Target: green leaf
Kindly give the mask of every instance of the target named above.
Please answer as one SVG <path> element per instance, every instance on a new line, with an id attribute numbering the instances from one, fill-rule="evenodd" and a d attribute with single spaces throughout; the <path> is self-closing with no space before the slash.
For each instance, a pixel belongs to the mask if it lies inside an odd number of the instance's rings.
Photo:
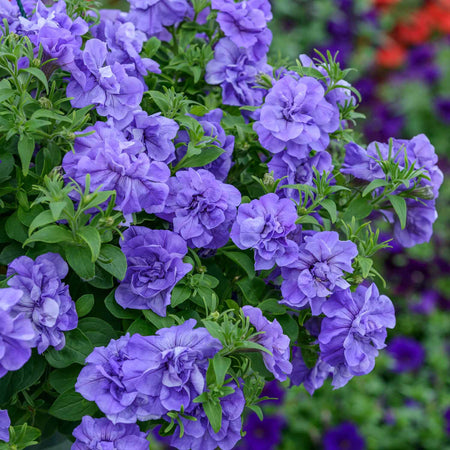
<path id="1" fill-rule="evenodd" d="M 249 303 L 254 304 L 258 304 L 263 300 L 267 287 L 265 283 L 262 279 L 256 277 L 252 279 L 246 277 L 236 282 L 245 298 Z"/>
<path id="2" fill-rule="evenodd" d="M 34 152 L 35 146 L 35 142 L 34 138 L 25 135 L 21 135 L 19 139 L 18 146 L 18 153 L 21 161 L 22 167 L 22 171 L 25 177 L 28 175 L 30 163 Z"/>
<path id="3" fill-rule="evenodd" d="M 227 372 L 231 364 L 231 360 L 218 354 L 217 353 L 210 362 L 210 366 L 212 364 L 214 369 L 215 377 L 217 386 L 222 386 L 224 382 Z"/>
<path id="4" fill-rule="evenodd" d="M 206 147 L 202 150 L 200 154 L 191 156 L 187 158 L 181 162 L 177 165 L 177 170 L 182 168 L 195 167 L 202 167 L 217 159 L 217 158 L 226 151 L 218 147 L 210 146 L 212 147 Z"/>
<path id="5" fill-rule="evenodd" d="M 62 420 L 69 421 L 80 421 L 84 415 L 92 416 L 98 411 L 97 407 L 95 403 L 86 400 L 78 393 L 73 389 L 64 392 L 57 398 L 48 411 L 49 414 Z"/>
<path id="6" fill-rule="evenodd" d="M 210 401 L 202 403 L 203 408 L 214 431 L 217 433 L 221 430 L 222 417 L 222 408 L 219 401 L 214 402 L 210 400 Z"/>
<path id="7" fill-rule="evenodd" d="M 369 201 L 363 198 L 357 198 L 351 202 L 344 214 L 342 219 L 345 221 L 351 221 L 352 217 L 355 217 L 356 220 L 363 219 L 365 218 L 372 212 L 373 208 Z"/>
<path id="8" fill-rule="evenodd" d="M 335 223 L 337 219 L 337 210 L 335 202 L 330 199 L 326 199 L 321 201 L 320 205 L 327 211 L 331 219 L 332 223 Z"/>
<path id="9" fill-rule="evenodd" d="M 71 232 L 63 226 L 57 225 L 50 225 L 35 232 L 25 241 L 24 246 L 32 242 L 58 243 L 61 242 L 73 242 L 73 236 Z"/>
<path id="10" fill-rule="evenodd" d="M 76 363 L 84 365 L 85 359 L 93 350 L 93 345 L 85 334 L 80 329 L 75 329 L 64 333 L 65 335 L 66 343 L 64 348 L 58 351 L 51 347 L 44 353 L 44 355 L 50 365 L 56 368 L 64 368 L 69 366 L 74 363 Z"/>
<path id="11" fill-rule="evenodd" d="M 156 332 L 156 328 L 151 324 L 147 321 L 141 318 L 139 318 L 132 322 L 132 324 L 127 328 L 127 333 L 129 333 L 132 335 L 137 333 L 142 335 L 143 336 L 147 336 L 152 335 Z"/>
<path id="12" fill-rule="evenodd" d="M 380 187 L 383 187 L 389 185 L 389 182 L 384 179 L 376 179 L 372 181 L 371 181 L 362 192 L 362 196 L 364 197 L 366 196 L 374 190 Z"/>
<path id="13" fill-rule="evenodd" d="M 173 308 L 181 304 L 185 301 L 190 297 L 192 292 L 190 288 L 184 284 L 179 285 L 181 284 L 175 286 L 171 293 L 171 305 Z"/>
<path id="14" fill-rule="evenodd" d="M 358 262 L 360 266 L 361 269 L 361 273 L 364 278 L 367 278 L 373 265 L 373 260 L 370 258 L 359 256 L 358 258 Z"/>
<path id="15" fill-rule="evenodd" d="M 404 229 L 406 225 L 407 211 L 407 207 L 405 199 L 401 197 L 394 195 L 390 195 L 389 194 L 388 199 L 393 207 L 400 221 L 401 227 L 401 229 Z"/>
<path id="16" fill-rule="evenodd" d="M 130 309 L 125 309 L 118 305 L 114 298 L 115 294 L 115 289 L 109 293 L 109 295 L 105 299 L 105 305 L 109 312 L 115 317 L 121 319 L 135 319 L 140 315 L 139 311 Z"/>
<path id="17" fill-rule="evenodd" d="M 30 236 L 36 228 L 40 228 L 40 227 L 48 225 L 55 222 L 55 221 L 59 219 L 55 219 L 51 211 L 50 210 L 46 210 L 44 211 L 43 211 L 34 218 L 29 227 L 29 228 L 28 232 Z"/>
<path id="18" fill-rule="evenodd" d="M 94 298 L 93 294 L 86 294 L 82 296 L 76 301 L 76 308 L 77 314 L 79 318 L 87 315 L 92 309 L 94 305 Z"/>
<path id="19" fill-rule="evenodd" d="M 276 299 L 267 299 L 258 305 L 258 306 L 261 311 L 266 312 L 273 315 L 281 315 L 286 313 L 286 308 L 284 305 L 280 304 L 278 300 Z"/>
<path id="20" fill-rule="evenodd" d="M 53 370 L 50 374 L 48 380 L 51 386 L 60 394 L 68 390 L 73 389 L 77 380 L 79 374 L 82 367 L 78 364 L 74 364 L 66 368 Z"/>
<path id="21" fill-rule="evenodd" d="M 27 233 L 26 229 L 23 224 L 19 220 L 17 211 L 8 217 L 5 223 L 5 231 L 9 238 L 15 240 L 19 242 L 26 242 L 27 237 Z"/>
<path id="22" fill-rule="evenodd" d="M 248 408 L 255 412 L 257 415 L 260 421 L 262 421 L 264 417 L 263 414 L 261 407 L 260 407 L 257 405 L 249 405 Z"/>
<path id="23" fill-rule="evenodd" d="M 93 317 L 88 317 L 80 320 L 78 324 L 78 329 L 82 331 L 88 338 L 92 344 L 96 347 L 104 346 L 108 345 L 111 339 L 115 339 L 118 337 L 118 333 L 114 329 L 109 323 L 99 318 Z"/>
<path id="24" fill-rule="evenodd" d="M 244 252 L 223 252 L 225 256 L 226 256 L 241 267 L 246 273 L 250 279 L 254 278 L 255 274 L 254 263 Z"/>
<path id="25" fill-rule="evenodd" d="M 102 268 L 119 280 L 123 280 L 125 276 L 127 269 L 127 261 L 125 256 L 121 250 L 117 247 L 109 244 L 105 244 L 101 246 L 100 256 L 97 262 Z"/>
<path id="26" fill-rule="evenodd" d="M 83 247 L 70 245 L 64 247 L 66 259 L 71 268 L 73 269 L 80 278 L 87 281 L 93 279 L 95 276 L 95 265 L 91 259 L 91 251 L 87 247 Z"/>
<path id="27" fill-rule="evenodd" d="M 169 327 L 175 325 L 175 320 L 169 317 L 162 317 L 158 315 L 152 311 L 148 310 L 143 310 L 143 313 L 146 319 L 147 320 L 154 325 L 157 329 Z"/>
<path id="28" fill-rule="evenodd" d="M 29 68 L 20 69 L 19 73 L 20 72 L 24 72 L 29 73 L 39 80 L 44 86 L 47 94 L 49 90 L 48 81 L 44 72 L 41 70 L 37 68 L 33 67 L 29 67 Z"/>
<path id="29" fill-rule="evenodd" d="M 89 247 L 91 251 L 92 256 L 91 261 L 94 262 L 97 260 L 100 254 L 101 244 L 101 239 L 100 235 L 98 231 L 95 227 L 91 226 L 85 226 L 78 230 L 78 234 L 86 243 Z"/>
<path id="30" fill-rule="evenodd" d="M 278 317 L 277 318 L 278 321 L 283 329 L 284 334 L 286 334 L 291 340 L 293 342 L 297 341 L 299 330 L 297 321 L 292 318 L 291 316 L 286 314 L 286 315 Z"/>
<path id="31" fill-rule="evenodd" d="M 320 225 L 316 218 L 312 216 L 308 215 L 305 215 L 297 219 L 295 223 L 298 224 L 310 224 L 320 226 Z"/>
<path id="32" fill-rule="evenodd" d="M 51 202 L 49 205 L 51 212 L 55 221 L 60 219 L 61 215 L 61 214 L 63 210 L 67 204 L 67 201 L 71 201 L 67 199 L 66 201 Z"/>

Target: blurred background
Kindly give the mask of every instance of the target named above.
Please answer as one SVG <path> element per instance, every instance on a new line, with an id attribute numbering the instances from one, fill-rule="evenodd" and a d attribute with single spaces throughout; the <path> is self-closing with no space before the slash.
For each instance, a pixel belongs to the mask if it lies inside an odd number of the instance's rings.
<path id="1" fill-rule="evenodd" d="M 313 450 L 317 449 L 334 450 L 450 450 L 450 246 L 450 183 L 447 179 L 441 189 L 438 209 L 440 216 L 434 227 L 434 236 L 430 242 L 406 251 L 395 246 L 385 253 L 378 263 L 378 268 L 388 281 L 386 290 L 396 306 L 398 326 L 389 333 L 387 351 L 382 352 L 372 373 L 363 377 L 356 377 L 343 388 L 334 392 L 328 382 L 311 397 L 302 386 L 288 389 L 276 381 L 268 385 L 265 394 L 279 400 L 261 403 L 266 416 L 262 422 L 254 415 L 247 417 L 246 436 L 239 448 L 251 450 Z M 376 140 L 384 142 L 390 137 L 409 139 L 420 133 L 425 133 L 434 145 L 439 156 L 439 165 L 445 176 L 450 174 L 450 0 L 272 0 L 274 19 L 271 24 L 274 38 L 270 59 L 272 63 L 293 61 L 301 53 L 314 54 L 312 49 L 339 51 L 338 59 L 343 67 L 358 68 L 351 75 L 351 82 L 361 92 L 363 101 L 360 110 L 367 117 L 360 132 L 367 143 Z M 164 447 L 164 443 L 153 442 L 152 448 Z M 117 7 L 118 3 L 103 1 L 109 7 Z"/>

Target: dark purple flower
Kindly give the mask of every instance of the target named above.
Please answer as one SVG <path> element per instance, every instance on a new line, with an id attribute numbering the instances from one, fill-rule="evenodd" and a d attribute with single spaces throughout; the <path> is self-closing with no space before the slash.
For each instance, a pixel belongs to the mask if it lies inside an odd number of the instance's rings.
<path id="1" fill-rule="evenodd" d="M 247 305 L 242 307 L 243 312 L 257 332 L 263 332 L 255 337 L 255 342 L 269 350 L 270 354 L 265 352 L 262 354 L 265 366 L 274 376 L 278 381 L 284 381 L 292 370 L 292 365 L 289 361 L 290 353 L 290 339 L 283 333 L 283 329 L 276 319 L 271 322 L 263 316 L 262 311 L 258 308 Z"/>
<path id="2" fill-rule="evenodd" d="M 14 371 L 20 369 L 29 359 L 31 355 L 31 347 L 35 346 L 36 333 L 30 320 L 24 313 L 15 314 L 13 310 L 24 294 L 21 290 L 9 288 L 0 289 L 0 378 L 4 376 L 8 371 Z"/>
<path id="3" fill-rule="evenodd" d="M 344 272 L 353 273 L 352 261 L 358 254 L 356 245 L 350 241 L 340 241 L 338 233 L 325 231 L 304 237 L 304 243 L 299 246 L 299 252 L 297 260 L 288 267 L 282 267 L 283 282 L 281 287 L 283 298 L 281 302 L 294 308 L 303 309 L 309 305 L 314 316 L 321 313 L 322 307 L 329 295 L 337 291 L 345 289 L 350 286 L 344 278 Z"/>
<path id="4" fill-rule="evenodd" d="M 435 104 L 436 110 L 441 120 L 446 123 L 450 123 L 450 98 L 439 98 L 435 100 Z"/>
<path id="5" fill-rule="evenodd" d="M 431 314 L 435 309 L 438 301 L 439 295 L 438 291 L 432 290 L 427 290 L 423 292 L 420 292 L 421 298 L 419 302 L 410 305 L 410 310 L 418 314 L 422 314 L 427 315 Z"/>
<path id="6" fill-rule="evenodd" d="M 276 450 L 281 441 L 282 431 L 286 423 L 283 417 L 276 415 L 264 415 L 262 422 L 255 413 L 250 414 L 244 427 L 246 434 L 241 445 L 238 447 L 241 448 L 251 450 Z"/>
<path id="7" fill-rule="evenodd" d="M 215 139 L 211 144 L 224 150 L 224 152 L 216 159 L 202 167 L 209 171 L 220 181 L 225 181 L 232 165 L 232 158 L 234 147 L 235 138 L 231 135 L 227 135 L 221 125 L 221 121 L 223 116 L 223 111 L 218 108 L 209 112 L 203 116 L 197 116 L 190 114 L 189 115 L 197 120 L 201 125 L 204 131 L 205 135 Z M 176 164 L 185 156 L 190 139 L 187 130 L 181 130 L 178 134 L 176 141 L 177 147 L 176 153 L 177 157 Z"/>
<path id="8" fill-rule="evenodd" d="M 181 325 L 160 329 L 152 336 L 143 336 L 136 334 L 131 337 L 127 349 L 128 360 L 123 363 L 124 384 L 142 394 L 149 397 L 148 409 L 153 418 L 159 418 L 171 411 L 180 411 L 183 406 L 188 415 L 197 404 L 192 401 L 206 389 L 205 377 L 208 366 L 208 359 L 213 357 L 223 346 L 217 339 L 213 338 L 205 328 L 194 328 L 196 323 L 195 319 L 190 319 Z"/>
<path id="9" fill-rule="evenodd" d="M 191 168 L 187 170 L 178 171 L 174 177 L 170 178 L 168 183 L 170 190 L 164 213 L 158 215 L 173 223 L 174 231 L 181 235 L 188 243 L 190 247 L 220 248 L 225 245 L 229 238 L 231 226 L 236 216 L 236 209 L 242 199 L 240 193 L 234 186 L 220 182 L 208 171 L 203 169 L 195 170 Z"/>
<path id="10" fill-rule="evenodd" d="M 378 101 L 370 106 L 370 112 L 371 110 L 370 120 L 364 125 L 364 136 L 370 141 L 378 140 L 383 141 L 389 139 L 389 137 L 398 135 L 401 131 L 404 125 L 404 117 L 392 109 L 392 106 L 387 105 Z"/>
<path id="11" fill-rule="evenodd" d="M 237 2 L 233 0 L 212 0 L 211 4 L 212 8 L 218 10 L 217 20 L 221 29 L 224 33 L 236 46 L 251 50 L 254 59 L 260 59 L 267 54 L 272 38 L 272 33 L 267 27 L 268 22 L 272 19 L 271 6 L 269 0 L 245 0 Z"/>
<path id="12" fill-rule="evenodd" d="M 183 263 L 182 259 L 187 253 L 186 242 L 176 233 L 165 230 L 154 230 L 139 226 L 135 226 L 127 229 L 123 234 L 123 238 L 120 242 L 122 250 L 127 258 L 127 274 L 115 292 L 116 301 L 124 308 L 141 309 L 149 309 L 162 316 L 166 316 L 166 307 L 170 305 L 172 288 L 192 269 L 191 264 Z"/>
<path id="13" fill-rule="evenodd" d="M 84 416 L 79 426 L 74 429 L 73 435 L 76 439 L 71 448 L 73 450 L 142 450 L 148 450 L 149 446 L 149 442 L 146 438 L 146 433 L 140 431 L 139 426 L 135 424 L 114 424 L 106 418 L 93 418 L 89 416 Z"/>
<path id="14" fill-rule="evenodd" d="M 323 306 L 322 310 L 326 317 L 322 321 L 321 331 L 318 339 L 320 345 L 321 359 L 337 369 L 344 368 L 352 375 L 365 375 L 373 369 L 378 350 L 385 347 L 386 328 L 393 328 L 395 324 L 395 316 L 393 304 L 389 298 L 379 294 L 376 284 L 372 284 L 368 287 L 361 285 L 353 293 L 348 289 L 334 293 Z"/>
<path id="15" fill-rule="evenodd" d="M 123 367 L 125 362 L 131 358 L 127 347 L 131 337 L 127 334 L 116 340 L 111 340 L 107 347 L 96 347 L 86 359 L 87 365 L 81 370 L 74 389 L 89 401 L 94 401 L 102 412 L 114 423 L 133 423 L 137 420 L 146 420 L 156 418 L 153 414 L 153 402 L 148 396 L 139 392 L 124 381 L 124 372 Z"/>
<path id="16" fill-rule="evenodd" d="M 444 413 L 445 424 L 445 428 L 446 434 L 450 436 L 450 408 L 448 408 Z"/>
<path id="17" fill-rule="evenodd" d="M 281 383 L 277 380 L 271 380 L 273 381 L 266 382 L 263 389 L 261 393 L 261 397 L 269 397 L 271 400 L 264 400 L 264 404 L 270 403 L 273 404 L 280 405 L 283 401 L 286 392 Z"/>
<path id="18" fill-rule="evenodd" d="M 425 358 L 425 351 L 422 345 L 414 339 L 401 336 L 397 336 L 388 343 L 387 352 L 394 358 L 395 364 L 393 368 L 394 371 L 399 373 L 409 371 L 413 371 L 419 369 L 422 365 Z"/>
<path id="19" fill-rule="evenodd" d="M 341 450 L 345 449 L 358 450 L 363 450 L 366 448 L 365 441 L 358 431 L 355 425 L 349 422 L 346 422 L 328 430 L 323 437 L 324 450 Z"/>
<path id="20" fill-rule="evenodd" d="M 105 65 L 108 54 L 106 43 L 96 39 L 91 39 L 86 42 L 85 48 L 74 61 L 74 66 L 71 70 L 71 77 L 67 86 L 66 93 L 68 97 L 73 97 L 71 103 L 74 108 L 81 108 L 93 104 L 100 116 L 110 116 L 117 120 L 122 120 L 131 115 L 134 110 L 139 106 L 143 96 L 144 85 L 138 78 L 127 75 L 125 66 L 115 61 L 112 65 Z"/>
<path id="21" fill-rule="evenodd" d="M 133 23 L 137 29 L 142 31 L 149 36 L 155 36 L 163 40 L 170 40 L 171 35 L 165 28 L 176 24 L 191 14 L 192 8 L 187 0 L 130 0 L 130 11 L 127 20 Z"/>
<path id="22" fill-rule="evenodd" d="M 297 211 L 294 202 L 288 199 L 280 199 L 276 194 L 270 193 L 248 203 L 240 205 L 237 216 L 232 228 L 230 237 L 240 249 L 255 248 L 255 270 L 262 270 L 270 269 L 276 264 L 281 267 L 293 263 L 297 257 L 298 247 L 295 242 L 286 237 L 296 229 Z"/>
<path id="23" fill-rule="evenodd" d="M 67 178 L 71 178 L 84 187 L 86 174 L 90 174 L 91 183 L 91 192 L 99 188 L 103 190 L 116 190 L 116 208 L 126 215 L 144 210 L 148 213 L 157 213 L 163 210 L 169 190 L 167 183 L 171 172 L 165 163 L 157 161 L 152 161 L 146 152 L 142 152 L 142 144 L 138 142 L 127 141 L 123 134 L 101 122 L 97 122 L 94 127 L 88 127 L 84 132 L 95 131 L 95 134 L 75 139 L 74 152 L 69 152 L 64 156 L 62 165 L 66 173 Z"/>
<path id="24" fill-rule="evenodd" d="M 77 328 L 78 320 L 75 305 L 71 298 L 68 286 L 60 281 L 68 274 L 68 265 L 58 253 L 47 253 L 37 257 L 35 261 L 26 256 L 21 256 L 12 261 L 8 267 L 7 276 L 13 276 L 8 281 L 9 286 L 22 291 L 23 295 L 13 308 L 14 313 L 21 313 L 31 320 L 37 335 L 36 343 L 39 355 L 51 346 L 60 351 L 65 345 L 65 337 L 63 332 Z"/>
<path id="25" fill-rule="evenodd" d="M 11 424 L 11 422 L 7 410 L 0 410 L 0 441 L 10 442 L 9 441 L 10 438 L 9 433 L 9 428 Z"/>
<path id="26" fill-rule="evenodd" d="M 171 445 L 180 450 L 214 450 L 218 448 L 222 450 L 231 450 L 241 438 L 241 418 L 245 404 L 245 398 L 241 389 L 239 389 L 234 381 L 226 385 L 235 389 L 234 393 L 221 398 L 220 402 L 222 409 L 222 419 L 221 428 L 218 433 L 215 433 L 210 424 L 201 404 L 197 404 L 195 408 L 190 414 L 196 418 L 196 421 L 181 419 L 184 426 L 184 434 L 182 438 L 176 431 L 172 438 Z"/>
<path id="27" fill-rule="evenodd" d="M 258 74 L 263 73 L 271 73 L 271 68 L 266 62 L 266 57 L 255 61 L 246 49 L 237 47 L 229 38 L 224 38 L 219 41 L 214 49 L 214 58 L 207 64 L 205 80 L 208 84 L 215 85 L 221 85 L 222 89 L 222 99 L 224 104 L 238 106 L 257 106 L 261 105 L 265 93 L 264 89 L 256 87 Z"/>
<path id="28" fill-rule="evenodd" d="M 308 156 L 311 150 L 321 151 L 325 149 L 329 142 L 329 133 L 336 131 L 339 126 L 339 110 L 337 106 L 330 103 L 325 99 L 325 89 L 319 81 L 311 77 L 299 77 L 288 74 L 275 83 L 266 98 L 261 110 L 260 120 L 254 123 L 254 128 L 258 135 L 261 145 L 272 153 L 278 153 L 286 149 L 294 156 L 300 159 Z"/>

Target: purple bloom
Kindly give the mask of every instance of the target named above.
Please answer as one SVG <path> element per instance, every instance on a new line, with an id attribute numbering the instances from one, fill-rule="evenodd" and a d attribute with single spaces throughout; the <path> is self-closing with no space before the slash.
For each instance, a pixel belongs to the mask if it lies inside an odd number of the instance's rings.
<path id="1" fill-rule="evenodd" d="M 227 135 L 221 125 L 221 121 L 223 116 L 223 111 L 217 108 L 202 116 L 189 115 L 197 120 L 201 125 L 204 131 L 205 135 L 216 139 L 211 145 L 219 147 L 225 151 L 215 160 L 203 167 L 214 175 L 220 182 L 226 179 L 232 164 L 232 160 L 235 138 L 231 135 Z M 183 158 L 186 153 L 189 142 L 189 133 L 185 130 L 181 130 L 178 134 L 175 144 L 178 144 L 176 152 L 177 156 L 177 163 Z M 180 145 L 182 143 L 185 145 Z"/>
<path id="2" fill-rule="evenodd" d="M 276 380 L 271 380 L 273 381 L 266 382 L 263 389 L 261 393 L 261 397 L 268 397 L 272 400 L 264 400 L 264 404 L 270 403 L 278 405 L 282 404 L 286 392 L 283 387 L 281 383 Z"/>
<path id="3" fill-rule="evenodd" d="M 435 104 L 436 110 L 441 120 L 446 123 L 450 123 L 450 98 L 439 98 L 435 100 Z"/>
<path id="4" fill-rule="evenodd" d="M 147 420 L 153 418 L 152 411 L 152 401 L 148 396 L 138 392 L 124 381 L 124 372 L 123 368 L 125 361 L 129 360 L 128 344 L 131 337 L 127 334 L 116 340 L 111 340 L 107 347 L 97 347 L 86 359 L 87 364 L 80 372 L 74 389 L 89 401 L 94 401 L 102 412 L 114 423 L 133 423 L 137 420 Z"/>
<path id="5" fill-rule="evenodd" d="M 136 28 L 151 36 L 156 36 L 160 39 L 169 41 L 171 36 L 168 32 L 165 27 L 174 25 L 181 21 L 191 13 L 192 9 L 187 0 L 130 0 L 130 11 L 127 20 L 135 24 Z"/>
<path id="6" fill-rule="evenodd" d="M 65 337 L 63 332 L 75 329 L 78 323 L 75 305 L 71 298 L 68 286 L 60 281 L 68 274 L 68 266 L 58 253 L 47 253 L 37 257 L 35 261 L 26 256 L 17 257 L 8 267 L 7 276 L 13 276 L 8 282 L 9 286 L 22 291 L 23 295 L 13 308 L 14 313 L 21 313 L 31 320 L 37 335 L 36 343 L 39 355 L 49 347 L 53 346 L 56 350 L 61 350 L 65 345 Z"/>
<path id="7" fill-rule="evenodd" d="M 9 428 L 11 424 L 11 422 L 7 410 L 0 410 L 0 441 L 10 442 L 9 441 Z"/>
<path id="8" fill-rule="evenodd" d="M 398 135 L 401 131 L 404 125 L 404 117 L 391 109 L 393 107 L 377 101 L 371 106 L 371 120 L 366 123 L 364 127 L 364 135 L 369 141 L 374 140 L 386 140 L 393 136 Z"/>
<path id="9" fill-rule="evenodd" d="M 140 143 L 126 141 L 123 134 L 101 122 L 97 122 L 94 127 L 88 127 L 84 132 L 95 131 L 95 134 L 75 139 L 74 152 L 68 152 L 63 159 L 63 165 L 67 178 L 71 178 L 84 187 L 86 174 L 90 174 L 91 180 L 91 192 L 98 188 L 116 191 L 116 208 L 126 215 L 144 210 L 148 213 L 157 213 L 163 210 L 169 189 L 166 183 L 170 175 L 170 170 L 166 164 L 158 161 L 153 162 L 145 152 L 138 153 L 143 148 Z"/>
<path id="10" fill-rule="evenodd" d="M 284 381 L 292 370 L 292 365 L 289 361 L 290 353 L 290 340 L 287 336 L 283 334 L 283 330 L 276 319 L 272 322 L 265 318 L 259 308 L 247 305 L 241 308 L 245 316 L 248 317 L 250 322 L 257 332 L 263 332 L 256 336 L 255 342 L 261 345 L 271 352 L 269 354 L 264 352 L 262 355 L 266 367 L 274 376 L 278 381 Z"/>
<path id="11" fill-rule="evenodd" d="M 235 382 L 231 382 L 227 386 L 234 388 L 235 392 L 220 399 L 220 403 L 222 408 L 222 419 L 221 428 L 218 433 L 215 433 L 208 420 L 201 404 L 198 404 L 190 414 L 198 420 L 192 421 L 185 419 L 181 419 L 184 426 L 184 434 L 181 438 L 176 431 L 172 438 L 171 445 L 180 450 L 214 450 L 217 448 L 224 450 L 231 450 L 241 438 L 241 418 L 245 404 L 245 398 L 241 389 L 238 388 Z"/>
<path id="12" fill-rule="evenodd" d="M 354 177 L 368 181 L 372 181 L 376 179 L 385 179 L 385 174 L 381 166 L 377 161 L 379 157 L 377 153 L 377 147 L 374 143 L 370 144 L 367 151 L 360 146 L 354 143 L 350 143 L 345 146 L 346 152 L 344 162 L 341 168 L 341 172 L 348 175 L 353 175 Z M 370 149 L 370 155 L 369 152 L 369 147 Z"/>
<path id="13" fill-rule="evenodd" d="M 152 230 L 145 227 L 134 226 L 127 229 L 123 234 L 124 239 L 120 241 L 121 248 L 127 258 L 128 267 L 125 278 L 120 284 L 115 293 L 116 300 L 123 308 L 142 309 L 149 309 L 162 316 L 166 316 L 166 308 L 170 303 L 172 290 L 176 283 L 188 273 L 192 268 L 191 264 L 183 263 L 182 259 L 187 253 L 186 242 L 176 233 L 164 230 Z"/>
<path id="14" fill-rule="evenodd" d="M 264 415 L 262 422 L 255 413 L 250 414 L 244 427 L 246 434 L 243 441 L 243 444 L 238 447 L 251 450 L 275 450 L 281 441 L 282 431 L 285 425 L 285 420 L 281 417 L 277 415 Z"/>
<path id="15" fill-rule="evenodd" d="M 299 78 L 288 74 L 275 83 L 266 98 L 261 110 L 260 120 L 255 123 L 254 128 L 258 135 L 261 145 L 272 153 L 279 153 L 287 148 L 291 155 L 301 158 L 305 157 L 312 150 L 320 151 L 325 149 L 329 142 L 329 134 L 337 130 L 339 126 L 339 110 L 337 106 L 330 103 L 325 99 L 325 89 L 319 81 L 311 77 L 305 77 Z"/>
<path id="16" fill-rule="evenodd" d="M 445 423 L 445 428 L 446 434 L 450 436 L 450 408 L 449 408 L 445 411 L 444 415 Z"/>
<path id="17" fill-rule="evenodd" d="M 36 333 L 30 320 L 24 313 L 15 314 L 14 309 L 24 294 L 21 290 L 9 288 L 0 289 L 0 378 L 4 376 L 8 371 L 14 371 L 20 369 L 29 359 L 31 355 L 31 347 L 35 346 Z"/>
<path id="18" fill-rule="evenodd" d="M 274 265 L 285 266 L 294 262 L 298 253 L 298 247 L 295 242 L 287 238 L 288 234 L 295 230 L 298 216 L 294 202 L 288 199 L 280 199 L 276 194 L 270 193 L 248 203 L 240 205 L 237 216 L 231 231 L 231 239 L 241 249 L 255 248 L 255 270 L 262 270 L 271 269 Z"/>
<path id="19" fill-rule="evenodd" d="M 242 199 L 240 193 L 234 186 L 220 182 L 209 171 L 201 169 L 197 170 L 190 169 L 178 171 L 175 177 L 170 178 L 168 183 L 170 190 L 164 213 L 158 215 L 173 223 L 174 231 L 178 233 L 188 242 L 188 246 L 192 247 L 219 248 L 226 244 L 229 238 L 231 226 L 236 216 L 236 209 Z"/>
<path id="20" fill-rule="evenodd" d="M 358 254 L 356 245 L 350 241 L 340 241 L 337 232 L 323 231 L 304 238 L 304 243 L 299 246 L 298 259 L 288 267 L 282 267 L 283 282 L 281 287 L 283 298 L 281 302 L 295 308 L 303 309 L 309 305 L 314 316 L 321 313 L 323 305 L 329 295 L 337 291 L 345 289 L 351 286 L 343 279 L 344 272 L 353 273 L 352 261 Z"/>
<path id="21" fill-rule="evenodd" d="M 427 315 L 431 314 L 435 309 L 439 297 L 439 293 L 434 290 L 427 290 L 420 293 L 421 297 L 420 302 L 416 303 L 410 305 L 410 309 L 414 312 L 418 314 L 422 314 Z"/>
<path id="22" fill-rule="evenodd" d="M 269 0 L 245 0 L 238 2 L 234 2 L 234 0 L 212 0 L 211 4 L 212 8 L 218 10 L 217 20 L 221 29 L 224 33 L 236 46 L 251 50 L 253 55 L 254 59 L 260 59 L 267 54 L 272 38 L 272 33 L 267 27 L 267 23 L 272 19 L 271 6 Z"/>
<path id="23" fill-rule="evenodd" d="M 259 59 L 255 61 L 246 49 L 237 47 L 229 38 L 224 38 L 219 41 L 214 49 L 214 58 L 207 64 L 205 80 L 208 84 L 215 85 L 221 85 L 222 89 L 222 99 L 224 104 L 238 106 L 257 106 L 261 105 L 265 93 L 264 89 L 256 87 L 257 77 L 259 73 L 271 73 L 271 68 L 266 62 L 266 58 Z"/>
<path id="24" fill-rule="evenodd" d="M 71 103 L 74 108 L 81 108 L 93 104 L 100 116 L 110 116 L 117 120 L 122 120 L 129 116 L 139 106 L 143 96 L 144 85 L 138 78 L 127 76 L 126 67 L 117 62 L 110 65 L 105 65 L 108 53 L 106 43 L 96 39 L 91 39 L 86 42 L 85 48 L 74 61 L 74 67 L 66 91 L 67 97 L 73 97 Z"/>
<path id="25" fill-rule="evenodd" d="M 156 335 L 144 337 L 138 334 L 132 336 L 127 347 L 127 353 L 129 360 L 124 362 L 123 371 L 125 375 L 124 384 L 144 395 L 149 397 L 150 401 L 148 409 L 153 418 L 159 418 L 171 411 L 180 411 L 182 407 L 188 413 L 197 406 L 192 401 L 205 390 L 206 386 L 205 376 L 208 365 L 208 359 L 213 357 L 223 346 L 217 339 L 213 338 L 205 328 L 194 328 L 196 322 L 193 318 L 180 325 L 158 330 Z"/>
<path id="26" fill-rule="evenodd" d="M 398 373 L 417 370 L 421 367 L 425 358 L 425 351 L 422 345 L 415 340 L 407 337 L 397 336 L 387 345 L 387 352 L 394 358 L 395 364 L 393 370 Z"/>
<path id="27" fill-rule="evenodd" d="M 360 435 L 356 426 L 349 422 L 345 422 L 327 431 L 323 438 L 324 450 L 340 450 L 344 449 L 359 450 L 363 450 L 366 448 L 365 441 Z"/>
<path id="28" fill-rule="evenodd" d="M 321 331 L 318 339 L 320 346 L 322 360 L 334 367 L 347 369 L 351 375 L 365 375 L 373 369 L 378 350 L 385 347 L 386 328 L 393 328 L 395 324 L 395 316 L 393 304 L 389 298 L 379 294 L 376 284 L 372 284 L 368 287 L 361 285 L 352 293 L 349 289 L 337 292 L 323 305 L 323 312 L 326 316 L 322 322 Z"/>
<path id="29" fill-rule="evenodd" d="M 139 426 L 135 424 L 114 424 L 105 418 L 93 418 L 89 416 L 84 416 L 80 425 L 74 429 L 73 436 L 77 439 L 70 449 L 74 450 L 95 450 L 99 449 L 130 450 L 148 450 L 149 446 L 149 442 L 146 438 L 146 433 L 140 431 Z"/>

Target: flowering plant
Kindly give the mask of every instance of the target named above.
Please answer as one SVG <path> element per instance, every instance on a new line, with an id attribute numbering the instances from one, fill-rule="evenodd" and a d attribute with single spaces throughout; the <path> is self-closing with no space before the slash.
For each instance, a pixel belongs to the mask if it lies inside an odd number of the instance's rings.
<path id="1" fill-rule="evenodd" d="M 0 203 L 0 263 L 4 267 L 0 297 L 1 407 L 7 408 L 13 426 L 6 437 L 14 448 L 27 448 L 42 432 L 44 440 L 57 430 L 74 442 L 72 448 L 143 448 L 155 426 L 178 449 L 231 449 L 240 441 L 243 414 L 246 409 L 263 416 L 259 405 L 266 382 L 274 379 L 318 387 L 331 374 L 335 388 L 345 385 L 352 377 L 369 373 L 395 319 L 393 303 L 375 286 L 385 281 L 374 265 L 373 254 L 389 246 L 372 220 L 379 218 L 391 224 L 398 244 L 410 247 L 429 239 L 436 215 L 435 204 L 442 178 L 432 144 L 422 134 L 409 141 L 393 139 L 364 148 L 352 127 L 358 119 L 359 92 L 345 80 L 348 74 L 330 52 L 300 58 L 279 68 L 267 56 L 272 36 L 268 24 L 272 18 L 269 0 L 152 0 L 130 0 L 130 12 L 99 10 L 81 0 L 60 0 L 49 7 L 40 2 L 0 2 L 2 25 L 0 37 Z"/>

